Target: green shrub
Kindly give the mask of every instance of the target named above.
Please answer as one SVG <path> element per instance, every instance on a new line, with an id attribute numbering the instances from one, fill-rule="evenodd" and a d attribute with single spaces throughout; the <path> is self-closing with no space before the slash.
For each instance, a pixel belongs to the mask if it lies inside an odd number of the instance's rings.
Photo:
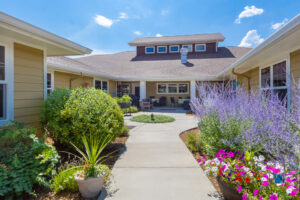
<path id="1" fill-rule="evenodd" d="M 114 98 L 116 99 L 118 103 L 131 103 L 132 99 L 131 97 L 127 95 L 123 95 L 123 96 L 119 98 L 117 97 Z"/>
<path id="2" fill-rule="evenodd" d="M 122 111 L 124 113 L 137 113 L 138 112 L 138 108 L 136 106 L 132 106 L 129 108 L 123 108 Z"/>
<path id="3" fill-rule="evenodd" d="M 194 152 L 200 152 L 202 149 L 202 145 L 203 145 L 201 141 L 200 135 L 198 134 L 194 135 L 188 135 L 187 138 L 187 144 L 189 149 Z"/>
<path id="4" fill-rule="evenodd" d="M 57 193 L 64 191 L 77 192 L 78 190 L 78 186 L 74 178 L 75 174 L 84 168 L 80 167 L 70 166 L 69 168 L 63 169 L 53 178 L 53 190 Z"/>
<path id="5" fill-rule="evenodd" d="M 123 132 L 121 136 L 128 136 L 129 134 L 129 128 L 126 126 L 125 125 Z"/>
<path id="6" fill-rule="evenodd" d="M 113 135 L 114 137 L 118 136 L 123 132 L 124 122 L 122 111 L 115 100 L 103 91 L 92 88 L 79 88 L 72 90 L 61 90 L 55 91 L 49 95 L 43 106 L 42 117 L 41 122 L 42 124 L 56 143 L 61 143 L 69 146 L 71 140 L 78 147 L 82 148 L 81 137 L 86 134 L 103 135 Z"/>
<path id="7" fill-rule="evenodd" d="M 200 130 L 200 138 L 203 143 L 204 151 L 209 156 L 213 156 L 218 153 L 219 149 L 223 149 L 227 151 L 233 151 L 235 152 L 243 148 L 241 143 L 235 141 L 241 134 L 241 132 L 247 125 L 236 119 L 226 119 L 226 123 L 222 123 L 219 119 L 217 115 L 208 115 L 202 118 L 198 125 Z M 226 141 L 232 141 L 230 142 L 224 142 Z"/>
<path id="8" fill-rule="evenodd" d="M 36 137 L 36 129 L 31 127 L 25 127 L 21 123 L 14 122 L 12 126 L 0 130 L 0 195 L 6 199 L 13 199 L 26 193 L 32 193 L 34 184 L 38 184 L 49 187 L 51 178 L 55 175 L 55 167 L 58 162 L 59 157 L 54 147 L 43 143 L 43 140 Z"/>
<path id="9" fill-rule="evenodd" d="M 142 114 L 143 115 L 138 115 L 131 118 L 129 119 L 132 121 L 144 123 L 166 123 L 175 121 L 175 118 L 174 118 L 170 116 L 163 115 L 157 114 L 153 115 L 153 120 L 151 116 L 152 115 L 148 115 Z"/>

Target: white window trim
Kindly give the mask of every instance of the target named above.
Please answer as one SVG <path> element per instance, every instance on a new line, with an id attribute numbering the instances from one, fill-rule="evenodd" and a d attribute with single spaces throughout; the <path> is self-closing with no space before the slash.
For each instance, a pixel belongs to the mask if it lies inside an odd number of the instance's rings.
<path id="1" fill-rule="evenodd" d="M 146 46 L 145 49 L 145 54 L 154 54 L 155 52 L 155 46 Z M 147 52 L 147 48 L 153 48 L 153 52 Z"/>
<path id="2" fill-rule="evenodd" d="M 279 60 L 275 62 L 273 62 L 267 65 L 262 66 L 264 67 L 259 67 L 259 88 L 261 91 L 268 90 L 283 89 L 287 89 L 287 105 L 289 109 L 290 107 L 290 57 L 288 54 L 287 58 Z M 280 86 L 274 87 L 273 84 L 273 66 L 282 62 L 286 61 L 286 86 Z M 270 67 L 270 87 L 266 88 L 262 88 L 261 75 L 261 70 L 266 68 L 269 67 Z"/>
<path id="3" fill-rule="evenodd" d="M 182 45 L 182 49 L 183 47 L 184 46 L 188 46 L 188 50 L 190 50 L 187 52 L 193 52 L 193 45 L 191 44 L 186 44 Z"/>
<path id="4" fill-rule="evenodd" d="M 6 99 L 6 106 L 5 111 L 6 119 L 1 119 L 0 122 L 0 126 L 2 126 L 7 123 L 8 123 L 13 120 L 14 120 L 14 50 L 13 41 L 11 40 L 6 39 L 2 38 L 5 40 L 0 39 L 0 45 L 5 47 L 5 81 L 1 80 L 0 83 L 6 85 L 6 95 L 5 93 Z"/>
<path id="5" fill-rule="evenodd" d="M 47 92 L 50 88 L 52 92 L 53 90 L 54 92 L 54 71 L 48 71 L 47 74 L 51 74 L 51 86 L 49 89 L 47 84 Z"/>
<path id="6" fill-rule="evenodd" d="M 206 44 L 195 44 L 195 52 L 205 52 L 206 50 Z M 204 46 L 204 50 L 197 50 L 197 46 L 201 46 L 199 45 Z"/>
<path id="7" fill-rule="evenodd" d="M 162 54 L 167 53 L 167 46 L 157 46 L 157 53 Z M 159 49 L 161 47 L 165 47 L 165 51 L 164 52 L 160 52 Z"/>
<path id="8" fill-rule="evenodd" d="M 169 48 L 169 52 L 172 53 L 178 53 L 180 50 L 179 45 L 170 45 Z M 172 51 L 171 48 L 173 47 L 178 47 L 178 50 L 176 51 Z"/>
<path id="9" fill-rule="evenodd" d="M 187 83 L 157 83 L 156 90 L 156 94 L 160 95 L 161 94 L 175 94 L 180 95 L 185 94 L 189 94 L 189 84 Z M 171 85 L 176 84 L 177 86 L 177 93 L 169 93 L 168 90 L 168 86 L 169 84 L 173 84 Z M 187 92 L 183 93 L 179 93 L 179 85 L 182 84 L 186 84 L 187 86 Z M 166 85 L 166 92 L 164 93 L 159 93 L 158 90 L 158 86 L 161 85 Z"/>
<path id="10" fill-rule="evenodd" d="M 107 91 L 106 91 L 109 95 L 109 80 L 104 80 L 97 78 L 94 77 L 93 80 L 93 86 L 95 89 L 95 81 L 100 81 L 100 89 L 104 91 L 103 88 L 103 82 L 107 82 Z"/>

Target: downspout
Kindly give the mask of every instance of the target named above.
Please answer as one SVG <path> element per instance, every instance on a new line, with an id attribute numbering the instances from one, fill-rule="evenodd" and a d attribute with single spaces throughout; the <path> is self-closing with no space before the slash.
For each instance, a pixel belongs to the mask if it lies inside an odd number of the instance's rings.
<path id="1" fill-rule="evenodd" d="M 83 78 L 82 72 L 80 72 L 80 76 L 75 78 L 71 78 L 69 81 L 69 88 L 72 89 L 72 86 L 71 88 L 72 84 L 72 81 L 77 80 L 75 79 Z"/>
<path id="2" fill-rule="evenodd" d="M 237 76 L 241 76 L 246 78 L 248 83 L 248 90 L 250 93 L 251 88 L 250 81 L 250 77 L 249 77 L 245 75 L 234 72 L 234 67 L 232 70 L 232 74 Z"/>

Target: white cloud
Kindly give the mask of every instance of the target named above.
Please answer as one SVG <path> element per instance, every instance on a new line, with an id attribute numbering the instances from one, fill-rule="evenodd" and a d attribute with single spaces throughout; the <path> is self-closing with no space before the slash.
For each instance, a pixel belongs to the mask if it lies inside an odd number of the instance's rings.
<path id="1" fill-rule="evenodd" d="M 258 45 L 259 44 L 265 40 L 259 35 L 258 35 L 256 30 L 249 30 L 242 40 L 241 41 L 239 45 L 237 46 L 244 47 L 254 47 Z"/>
<path id="2" fill-rule="evenodd" d="M 138 31 L 134 31 L 133 33 L 138 36 L 142 35 L 142 32 L 137 30 Z"/>
<path id="3" fill-rule="evenodd" d="M 161 10 L 160 14 L 163 15 L 163 16 L 168 14 L 169 12 L 169 10 L 163 9 L 165 10 Z"/>
<path id="4" fill-rule="evenodd" d="M 104 27 L 108 28 L 112 26 L 114 22 L 114 21 L 105 17 L 101 15 L 96 15 L 94 19 L 97 24 Z"/>
<path id="5" fill-rule="evenodd" d="M 238 17 L 235 21 L 235 23 L 239 24 L 241 23 L 241 19 L 244 18 L 248 18 L 256 15 L 260 15 L 265 11 L 261 8 L 256 8 L 253 4 L 252 6 L 248 6 L 244 7 L 244 10 L 240 13 Z"/>
<path id="6" fill-rule="evenodd" d="M 288 19 L 286 18 L 284 18 L 282 22 L 279 22 L 271 25 L 271 28 L 275 30 L 279 29 L 279 28 L 288 22 Z"/>
<path id="7" fill-rule="evenodd" d="M 161 37 L 164 36 L 158 33 L 154 36 L 159 37 Z"/>
<path id="8" fill-rule="evenodd" d="M 128 17 L 127 13 L 123 12 L 121 12 L 119 18 L 120 19 L 128 19 Z"/>

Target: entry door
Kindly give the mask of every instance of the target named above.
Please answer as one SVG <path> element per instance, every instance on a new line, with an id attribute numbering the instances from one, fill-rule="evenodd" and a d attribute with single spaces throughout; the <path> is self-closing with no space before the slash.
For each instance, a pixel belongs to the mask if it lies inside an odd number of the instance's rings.
<path id="1" fill-rule="evenodd" d="M 136 87 L 135 88 L 135 97 L 136 95 L 139 100 L 140 98 L 140 87 L 138 86 Z"/>

